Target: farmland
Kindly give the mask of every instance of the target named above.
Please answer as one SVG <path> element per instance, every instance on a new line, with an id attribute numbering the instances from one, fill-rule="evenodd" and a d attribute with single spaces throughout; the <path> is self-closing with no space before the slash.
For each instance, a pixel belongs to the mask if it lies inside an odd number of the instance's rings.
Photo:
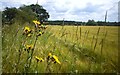
<path id="1" fill-rule="evenodd" d="M 16 24 L 14 24 L 9 26 L 8 25 L 4 25 L 2 29 L 2 60 L 3 58 L 2 65 L 2 69 L 3 73 L 22 73 L 26 72 L 31 73 L 117 73 L 118 59 L 118 26 L 70 26 L 47 25 L 47 27 L 44 33 L 39 37 L 38 38 L 35 45 L 33 54 L 31 59 L 31 65 L 30 67 L 26 69 L 26 65 L 28 64 L 29 59 L 27 59 L 29 56 L 29 52 L 25 51 L 22 47 L 20 52 L 19 49 L 21 46 L 21 41 L 26 40 L 25 44 L 33 44 L 35 40 L 35 34 L 33 33 L 32 37 L 26 38 L 22 35 L 24 27 L 27 26 L 31 28 L 32 29 L 34 29 L 34 24 L 31 25 L 27 24 L 22 25 Z M 47 58 L 49 54 L 50 53 L 57 56 L 60 63 L 54 63 L 52 62 L 48 65 Z M 43 58 L 44 62 L 37 62 L 35 56 Z"/>

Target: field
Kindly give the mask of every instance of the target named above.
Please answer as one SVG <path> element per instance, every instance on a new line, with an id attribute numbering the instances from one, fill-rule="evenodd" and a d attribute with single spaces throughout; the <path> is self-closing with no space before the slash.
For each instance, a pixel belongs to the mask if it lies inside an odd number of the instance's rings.
<path id="1" fill-rule="evenodd" d="M 9 26 L 7 25 L 3 26 L 2 31 L 2 67 L 3 73 L 52 73 L 117 73 L 118 69 L 117 70 L 118 64 L 118 27 L 116 26 L 63 26 L 51 25 L 47 25 L 47 27 L 44 33 L 35 40 L 36 38 L 34 32 L 32 37 L 27 37 L 29 38 L 24 37 L 22 33 L 25 26 L 29 26 L 30 28 L 34 28 L 34 24 L 32 25 L 26 24 L 24 25 L 14 24 Z M 59 62 L 52 62 L 48 63 L 48 59 L 49 53 L 58 57 Z M 25 45 L 26 44 L 34 44 L 34 50 L 28 51 L 27 52 L 21 44 Z M 35 56 L 43 58 L 44 61 L 41 60 L 39 63 L 38 60 L 36 60 Z"/>

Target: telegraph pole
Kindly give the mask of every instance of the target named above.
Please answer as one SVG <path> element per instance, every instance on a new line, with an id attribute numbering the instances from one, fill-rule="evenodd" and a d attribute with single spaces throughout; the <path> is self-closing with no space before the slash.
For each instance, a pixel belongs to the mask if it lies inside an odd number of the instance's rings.
<path id="1" fill-rule="evenodd" d="M 106 10 L 105 17 L 105 22 L 106 24 L 107 16 L 107 12 Z"/>

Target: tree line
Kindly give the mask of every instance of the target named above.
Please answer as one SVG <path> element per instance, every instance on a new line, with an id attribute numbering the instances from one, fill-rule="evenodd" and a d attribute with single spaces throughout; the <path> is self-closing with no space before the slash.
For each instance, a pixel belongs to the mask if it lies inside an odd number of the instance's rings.
<path id="1" fill-rule="evenodd" d="M 109 22 L 99 21 L 95 22 L 94 20 L 88 20 L 87 22 L 83 22 L 73 21 L 65 21 L 61 20 L 57 20 L 55 21 L 46 21 L 46 24 L 49 25 L 70 25 L 83 26 L 119 26 L 120 24 L 120 22 Z"/>

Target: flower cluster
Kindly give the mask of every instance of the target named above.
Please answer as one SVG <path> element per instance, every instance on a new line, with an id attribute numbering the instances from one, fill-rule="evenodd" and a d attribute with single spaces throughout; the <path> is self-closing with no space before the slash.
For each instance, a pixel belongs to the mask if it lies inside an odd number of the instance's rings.
<path id="1" fill-rule="evenodd" d="M 35 25 L 35 31 L 37 32 L 37 36 L 42 36 L 40 35 L 44 34 L 44 30 L 48 27 L 44 25 L 43 24 L 36 20 L 33 20 L 33 22 Z"/>
<path id="2" fill-rule="evenodd" d="M 43 62 L 44 62 L 44 59 L 40 57 L 40 58 L 36 56 L 35 57 L 36 61 L 37 59 L 37 63 L 38 61 Z"/>
<path id="3" fill-rule="evenodd" d="M 61 64 L 61 62 L 59 61 L 57 56 L 55 55 L 51 55 L 53 54 L 49 53 L 47 58 L 47 62 L 50 62 L 51 61 L 55 63 Z"/>
<path id="4" fill-rule="evenodd" d="M 23 31 L 23 35 L 25 35 L 29 37 L 32 35 L 32 31 L 29 27 L 25 27 Z"/>
<path id="5" fill-rule="evenodd" d="M 29 69 L 32 61 L 32 59 L 34 55 L 33 55 L 35 50 L 34 50 L 36 45 L 37 39 L 38 41 L 38 36 L 40 36 L 45 33 L 45 29 L 48 28 L 46 26 L 42 24 L 43 23 L 36 20 L 34 20 L 33 23 L 35 24 L 35 28 L 34 29 L 30 29 L 30 27 L 26 26 L 25 28 L 24 26 L 23 32 L 23 36 L 26 36 L 25 39 L 26 40 L 22 39 L 24 40 L 22 46 L 22 47 L 20 45 L 20 48 L 23 48 L 24 51 L 25 50 L 28 54 L 27 55 L 27 59 L 25 64 L 28 64 L 30 66 L 24 66 L 25 71 L 29 70 L 28 69 L 28 67 Z M 27 37 L 29 37 L 34 36 L 35 34 L 35 37 L 34 42 L 31 46 L 31 44 L 26 44 L 28 43 L 30 42 L 26 42 L 31 38 L 28 39 Z M 42 62 L 45 60 L 43 58 L 36 56 L 35 55 L 35 60 L 36 58 L 37 62 Z M 31 40 L 30 43 L 32 43 Z M 20 55 L 22 53 L 18 54 Z M 19 59 L 20 59 L 20 57 L 19 55 Z M 22 49 L 19 49 L 21 50 L 22 50 Z M 18 51 L 20 52 L 22 51 Z M 32 36 L 32 34 L 33 34 L 33 35 Z M 28 59 L 29 58 L 31 59 Z M 20 60 L 18 60 L 18 61 L 19 61 Z M 33 38 L 34 38 L 34 37 L 33 37 Z"/>
<path id="6" fill-rule="evenodd" d="M 40 36 L 45 33 L 41 31 L 39 31 L 37 35 L 38 36 Z"/>
<path id="7" fill-rule="evenodd" d="M 26 51 L 27 50 L 28 54 L 30 50 L 33 50 L 33 45 L 26 45 L 24 50 Z"/>
<path id="8" fill-rule="evenodd" d="M 44 29 L 46 29 L 48 27 L 43 25 L 43 24 L 36 20 L 33 20 L 34 25 L 35 23 L 35 28 Z"/>
<path id="9" fill-rule="evenodd" d="M 41 24 L 39 21 L 35 20 L 33 20 L 33 24 L 34 22 L 36 26 L 37 25 Z"/>

